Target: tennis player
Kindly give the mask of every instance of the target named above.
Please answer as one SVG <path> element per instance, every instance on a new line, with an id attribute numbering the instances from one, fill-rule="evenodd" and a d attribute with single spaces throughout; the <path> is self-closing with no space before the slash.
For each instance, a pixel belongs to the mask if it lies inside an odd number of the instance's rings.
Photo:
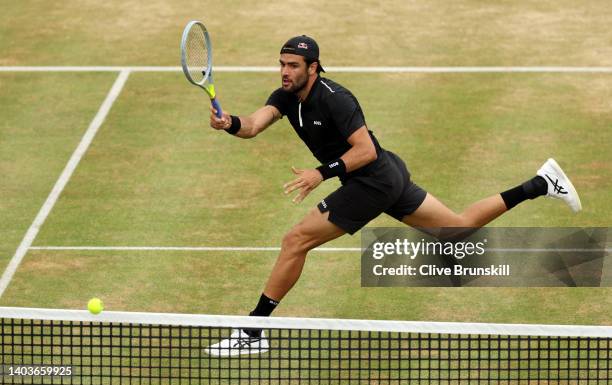
<path id="1" fill-rule="evenodd" d="M 220 119 L 215 116 L 215 110 L 211 107 L 210 126 L 241 138 L 253 138 L 285 115 L 296 132 L 321 165 L 314 168 L 292 168 L 293 179 L 284 185 L 286 195 L 298 191 L 292 201 L 299 203 L 325 180 L 336 177 L 340 179 L 342 186 L 325 198 L 283 237 L 279 255 L 258 303 L 250 315 L 268 317 L 299 278 L 309 251 L 346 233 L 353 234 L 379 215 L 385 213 L 410 226 L 429 229 L 482 227 L 525 200 L 545 196 L 561 199 L 575 212 L 581 210 L 580 198 L 568 177 L 553 159 L 548 159 L 532 178 L 511 189 L 476 202 L 460 213 L 453 212 L 435 197 L 413 182 L 409 171 L 401 158 L 381 146 L 372 131 L 368 130 L 365 118 L 357 99 L 350 91 L 334 81 L 320 76 L 324 71 L 319 60 L 319 47 L 311 37 L 303 35 L 289 39 L 280 50 L 280 62 L 281 86 L 270 95 L 265 106 L 249 115 L 237 116 L 224 112 Z M 209 354 L 221 356 L 260 353 L 268 349 L 268 342 L 260 330 L 235 330 L 231 337 L 207 348 Z"/>

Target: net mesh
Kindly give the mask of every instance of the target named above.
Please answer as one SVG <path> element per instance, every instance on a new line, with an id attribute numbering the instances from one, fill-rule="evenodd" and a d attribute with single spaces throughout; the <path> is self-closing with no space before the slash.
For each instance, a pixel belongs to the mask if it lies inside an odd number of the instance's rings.
<path id="1" fill-rule="evenodd" d="M 136 322 L 100 322 L 88 320 L 51 320 L 2 317 L 0 323 L 1 335 L 1 375 L 3 384 L 549 384 L 611 384 L 612 339 L 608 337 L 577 337 L 573 336 L 478 334 L 356 330 L 331 330 L 311 328 L 264 327 L 270 348 L 266 353 L 224 357 L 218 357 L 206 354 L 206 348 L 230 336 L 235 323 L 229 319 L 226 326 L 184 325 L 164 325 L 163 320 Z M 56 370 L 42 375 L 41 370 Z"/>
<path id="2" fill-rule="evenodd" d="M 196 23 L 189 30 L 185 46 L 186 63 L 189 74 L 194 82 L 200 84 L 204 82 L 208 68 L 208 47 L 205 35 L 205 30 L 200 24 Z"/>

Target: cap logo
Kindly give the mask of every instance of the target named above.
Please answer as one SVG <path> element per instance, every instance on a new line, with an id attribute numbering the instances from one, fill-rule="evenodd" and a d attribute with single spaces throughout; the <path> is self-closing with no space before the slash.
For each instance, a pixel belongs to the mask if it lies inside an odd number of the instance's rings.
<path id="1" fill-rule="evenodd" d="M 308 45 L 304 42 L 300 42 L 297 46 L 298 48 L 307 49 L 308 49 Z"/>

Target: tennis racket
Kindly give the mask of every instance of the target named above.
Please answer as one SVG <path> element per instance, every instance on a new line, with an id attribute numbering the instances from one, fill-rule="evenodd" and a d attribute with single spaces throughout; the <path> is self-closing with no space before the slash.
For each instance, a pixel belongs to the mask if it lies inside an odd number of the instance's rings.
<path id="1" fill-rule="evenodd" d="M 216 116 L 221 119 L 222 115 L 221 106 L 217 100 L 213 82 L 212 69 L 212 47 L 209 35 L 203 23 L 199 21 L 191 21 L 186 26 L 183 32 L 181 43 L 181 62 L 183 71 L 188 81 L 193 84 L 204 89 L 210 98 L 212 106 L 216 109 Z"/>

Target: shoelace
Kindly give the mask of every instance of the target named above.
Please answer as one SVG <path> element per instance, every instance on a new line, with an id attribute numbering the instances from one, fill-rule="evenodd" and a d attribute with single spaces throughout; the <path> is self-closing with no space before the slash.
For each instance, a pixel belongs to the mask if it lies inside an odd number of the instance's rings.
<path id="1" fill-rule="evenodd" d="M 551 183 L 553 185 L 554 191 L 557 194 L 567 194 L 567 191 L 564 190 L 563 186 L 559 185 L 558 183 L 558 179 L 556 179 L 553 181 L 546 173 L 546 177 Z"/>
<path id="2" fill-rule="evenodd" d="M 232 344 L 232 348 L 238 348 L 240 349 L 249 346 L 253 343 L 258 342 L 262 339 L 257 337 L 252 337 L 244 338 L 240 337 Z"/>

